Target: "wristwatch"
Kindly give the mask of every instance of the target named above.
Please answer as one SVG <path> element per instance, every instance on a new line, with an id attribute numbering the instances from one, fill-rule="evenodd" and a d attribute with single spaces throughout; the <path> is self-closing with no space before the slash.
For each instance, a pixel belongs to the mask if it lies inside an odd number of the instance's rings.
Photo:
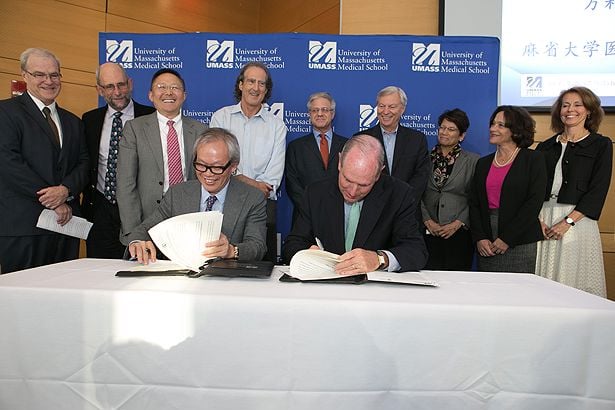
<path id="1" fill-rule="evenodd" d="M 575 225 L 575 221 L 569 216 L 568 215 L 565 219 L 565 222 L 571 226 L 574 226 Z"/>
<path id="2" fill-rule="evenodd" d="M 376 252 L 378 257 L 379 267 L 378 265 L 377 270 L 382 270 L 387 268 L 388 266 L 388 258 L 386 254 L 382 251 L 381 250 L 377 250 Z"/>

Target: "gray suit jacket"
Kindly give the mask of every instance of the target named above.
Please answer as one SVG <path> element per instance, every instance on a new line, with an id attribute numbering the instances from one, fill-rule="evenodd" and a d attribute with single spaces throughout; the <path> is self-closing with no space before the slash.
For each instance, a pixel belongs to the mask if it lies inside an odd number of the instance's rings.
<path id="1" fill-rule="evenodd" d="M 156 112 L 133 119 L 125 124 L 119 146 L 117 170 L 117 199 L 121 222 L 120 241 L 126 245 L 130 242 L 127 238 L 135 227 L 136 227 L 154 212 L 162 200 L 165 170 L 163 160 L 163 152 Z M 195 179 L 194 169 L 191 164 L 194 144 L 198 136 L 208 128 L 205 124 L 187 117 L 182 117 L 184 151 L 186 162 L 187 180 Z"/>
<path id="2" fill-rule="evenodd" d="M 261 260 L 266 251 L 266 202 L 262 194 L 259 190 L 231 177 L 229 183 L 223 210 L 224 215 L 221 231 L 228 238 L 229 242 L 237 246 L 240 260 L 248 261 Z M 151 227 L 168 218 L 186 213 L 199 212 L 201 197 L 201 183 L 197 180 L 191 180 L 171 187 L 167 192 L 160 205 L 144 222 L 134 229 L 127 237 L 128 242 L 135 240 L 151 240 L 147 232 Z"/>
<path id="3" fill-rule="evenodd" d="M 453 167 L 452 172 L 444 186 L 440 189 L 436 188 L 433 172 L 429 176 L 426 189 L 423 195 L 421 203 L 422 219 L 424 221 L 431 219 L 440 224 L 446 224 L 458 219 L 467 226 L 469 226 L 469 210 L 468 199 L 470 194 L 471 184 L 474 173 L 475 166 L 479 158 L 479 154 L 462 150 Z"/>

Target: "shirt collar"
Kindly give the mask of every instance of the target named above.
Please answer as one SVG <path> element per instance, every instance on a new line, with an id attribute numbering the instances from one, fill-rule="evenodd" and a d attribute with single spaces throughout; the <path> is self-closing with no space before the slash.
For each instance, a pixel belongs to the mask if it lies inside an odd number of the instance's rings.
<path id="1" fill-rule="evenodd" d="M 230 178 L 227 183 L 218 193 L 214 194 L 216 197 L 218 202 L 222 208 L 223 209 L 228 188 L 230 182 Z M 209 196 L 213 195 L 210 193 L 201 185 L 201 209 L 205 209 L 205 202 Z"/>
<path id="2" fill-rule="evenodd" d="M 123 117 L 132 117 L 132 115 L 134 111 L 134 105 L 132 100 L 131 98 L 128 104 L 124 109 L 119 112 L 121 112 Z M 111 119 L 117 111 L 110 106 L 108 105 L 107 113 L 107 117 Z"/>
<path id="3" fill-rule="evenodd" d="M 37 106 L 40 111 L 42 111 L 44 107 L 49 107 L 50 111 L 54 114 L 57 110 L 56 107 L 56 103 L 55 101 L 48 105 L 46 105 L 40 100 L 36 97 L 34 96 L 28 91 L 29 95 Z"/>

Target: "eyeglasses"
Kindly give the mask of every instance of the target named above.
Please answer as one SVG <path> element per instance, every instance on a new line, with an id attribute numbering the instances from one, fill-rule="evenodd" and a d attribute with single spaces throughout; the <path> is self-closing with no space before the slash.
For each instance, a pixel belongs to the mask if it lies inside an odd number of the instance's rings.
<path id="1" fill-rule="evenodd" d="M 321 108 L 313 108 L 308 111 L 313 114 L 317 114 L 321 112 L 324 114 L 327 114 L 334 111 L 333 109 L 325 107 Z"/>
<path id="2" fill-rule="evenodd" d="M 223 174 L 231 165 L 231 161 L 229 161 L 226 165 L 222 166 L 209 166 L 195 161 L 194 160 L 193 165 L 196 171 L 201 172 L 205 172 L 209 170 L 212 174 L 217 175 Z"/>
<path id="3" fill-rule="evenodd" d="M 253 78 L 247 78 L 249 79 L 245 79 L 242 81 L 251 86 L 258 84 L 258 87 L 262 88 L 266 88 L 266 82 L 264 81 L 260 81 Z"/>
<path id="4" fill-rule="evenodd" d="M 441 126 L 437 129 L 441 132 L 446 132 L 444 131 L 451 133 L 458 132 L 459 130 L 460 129 L 453 127 L 449 127 Z"/>
<path id="5" fill-rule="evenodd" d="M 58 72 L 51 73 L 47 73 L 37 72 L 32 73 L 26 70 L 24 70 L 24 71 L 38 81 L 43 81 L 47 79 L 48 79 L 52 81 L 59 81 L 61 77 L 62 79 L 62 74 Z"/>
<path id="6" fill-rule="evenodd" d="M 108 92 L 112 92 L 116 89 L 123 91 L 127 89 L 128 87 L 128 82 L 118 82 L 120 83 L 113 84 L 109 84 L 105 85 L 99 84 L 99 86 Z"/>
<path id="7" fill-rule="evenodd" d="M 158 90 L 164 92 L 169 92 L 169 91 L 173 93 L 178 92 L 183 92 L 183 87 L 179 85 L 175 84 L 168 85 L 166 84 L 156 84 L 155 87 Z"/>

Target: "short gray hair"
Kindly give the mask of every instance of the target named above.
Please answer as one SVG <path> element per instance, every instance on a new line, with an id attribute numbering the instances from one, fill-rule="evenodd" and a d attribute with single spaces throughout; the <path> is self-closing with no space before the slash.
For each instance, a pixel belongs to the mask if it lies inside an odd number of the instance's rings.
<path id="1" fill-rule="evenodd" d="M 330 94 L 326 92 L 318 92 L 311 94 L 308 99 L 307 106 L 308 112 L 311 108 L 312 103 L 315 99 L 319 98 L 322 98 L 327 100 L 330 102 L 332 111 L 333 110 L 334 112 L 336 107 L 336 102 Z"/>
<path id="2" fill-rule="evenodd" d="M 379 170 L 384 167 L 384 159 L 385 157 L 384 148 L 381 142 L 374 137 L 366 134 L 360 134 L 352 137 L 346 142 L 340 154 L 340 163 L 343 167 L 343 162 L 346 155 L 353 149 L 359 149 L 363 155 L 367 157 L 374 156 L 375 154 Z"/>
<path id="3" fill-rule="evenodd" d="M 387 86 L 378 92 L 376 101 L 377 101 L 383 96 L 384 96 L 397 93 L 400 97 L 401 102 L 404 107 L 408 106 L 407 105 L 407 96 L 403 89 L 399 87 L 395 86 Z"/>
<path id="4" fill-rule="evenodd" d="M 229 159 L 232 164 L 239 164 L 240 160 L 240 148 L 236 137 L 232 133 L 225 129 L 221 128 L 217 128 L 209 128 L 199 135 L 193 147 L 193 163 L 196 159 L 197 151 L 200 145 L 217 141 L 222 141 L 226 144 L 229 156 Z"/>
<path id="5" fill-rule="evenodd" d="M 21 53 L 20 58 L 20 67 L 22 71 L 26 71 L 28 59 L 33 55 L 36 55 L 42 57 L 50 58 L 54 60 L 58 68 L 59 72 L 61 67 L 59 59 L 50 51 L 46 49 L 40 48 L 29 48 Z"/>

